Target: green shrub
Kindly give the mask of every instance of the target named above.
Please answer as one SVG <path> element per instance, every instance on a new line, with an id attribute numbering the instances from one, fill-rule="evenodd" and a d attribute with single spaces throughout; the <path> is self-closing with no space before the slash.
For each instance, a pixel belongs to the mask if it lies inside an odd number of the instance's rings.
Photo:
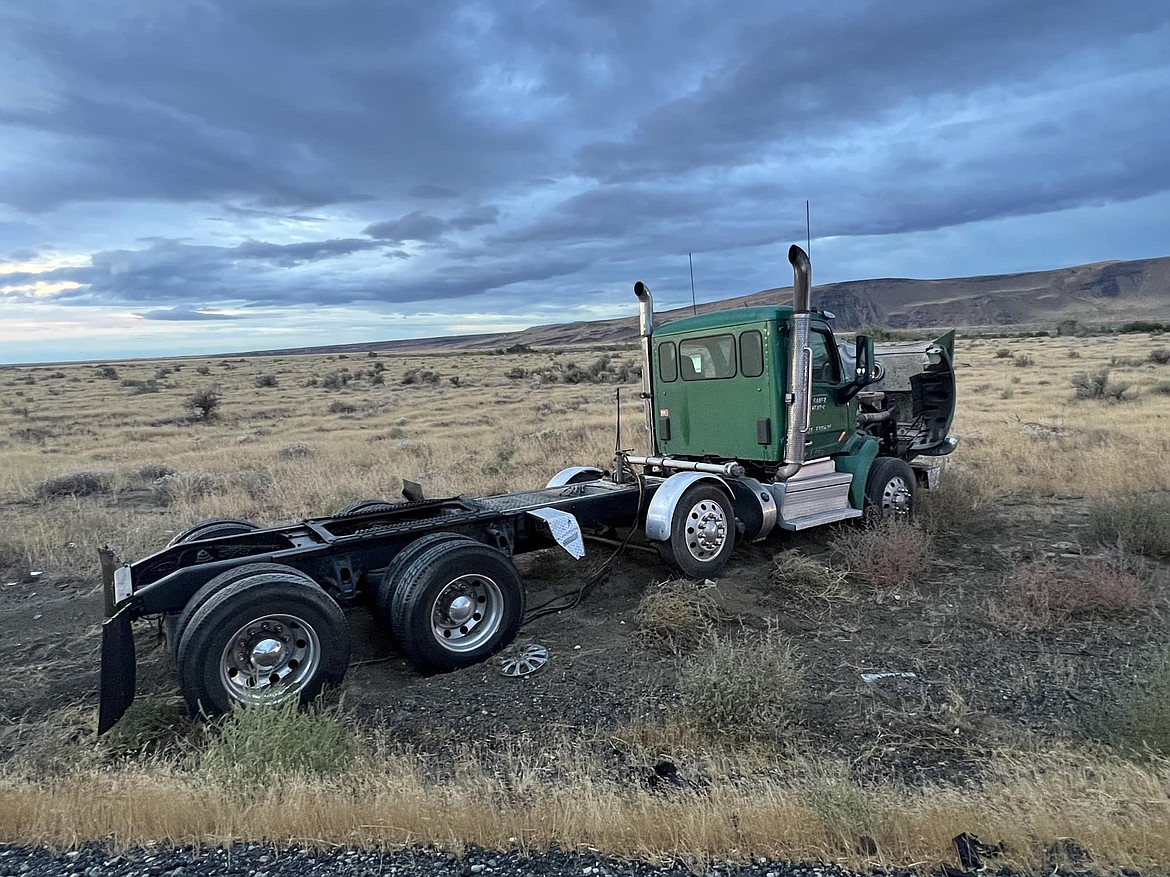
<path id="1" fill-rule="evenodd" d="M 995 358 L 1000 359 L 1006 359 L 1012 356 L 1012 349 L 1007 347 L 1001 347 L 995 351 Z"/>
<path id="2" fill-rule="evenodd" d="M 1149 333 L 1156 334 L 1166 330 L 1170 324 L 1147 320 L 1135 320 L 1120 325 L 1117 330 L 1120 334 Z"/>
<path id="3" fill-rule="evenodd" d="M 130 707 L 123 716 L 100 740 L 101 749 L 108 755 L 118 757 L 138 757 L 162 752 L 174 747 L 185 739 L 192 729 L 192 721 L 182 700 L 161 700 L 156 698 L 140 697 Z"/>
<path id="4" fill-rule="evenodd" d="M 213 781 L 236 792 L 263 794 L 275 783 L 299 777 L 322 777 L 341 774 L 353 763 L 358 750 L 354 733 L 343 719 L 338 709 L 314 705 L 302 710 L 295 699 L 276 707 L 237 707 L 212 725 L 200 759 L 200 769 Z"/>
<path id="5" fill-rule="evenodd" d="M 1046 629 L 1067 619 L 1094 617 L 1119 617 L 1135 612 L 1146 604 L 1148 597 L 1142 582 L 1128 570 L 1120 557 L 1083 559 L 1073 568 L 1045 560 L 1018 565 L 1008 576 L 1006 604 L 1000 611 L 1000 618 L 1009 625 L 1029 629 Z"/>
<path id="6" fill-rule="evenodd" d="M 875 591 L 891 590 L 908 583 L 922 573 L 928 565 L 931 551 L 931 537 L 921 526 L 895 518 L 887 518 L 871 523 L 863 528 L 846 530 L 833 541 L 830 548 L 834 561 L 847 570 L 850 577 L 869 586 Z"/>
<path id="7" fill-rule="evenodd" d="M 335 390 L 342 389 L 347 386 L 352 378 L 352 376 L 348 369 L 343 369 L 328 373 L 320 380 L 320 385 L 326 389 Z M 316 386 L 315 378 L 314 381 L 313 386 Z"/>
<path id="8" fill-rule="evenodd" d="M 833 569 L 818 559 L 809 557 L 797 549 L 791 549 L 774 555 L 769 576 L 772 583 L 783 597 L 799 602 L 832 601 L 844 598 L 846 573 Z"/>
<path id="9" fill-rule="evenodd" d="M 704 648 L 685 661 L 680 669 L 678 689 L 681 720 L 701 733 L 733 743 L 756 741 L 778 742 L 789 737 L 807 695 L 803 670 L 791 645 L 772 628 L 765 632 L 741 632 L 738 636 L 727 637 L 713 634 Z"/>
<path id="10" fill-rule="evenodd" d="M 715 607 L 712 594 L 712 587 L 685 579 L 676 579 L 659 584 L 643 596 L 635 610 L 636 640 L 645 647 L 664 652 L 677 653 L 693 650 L 711 633 Z"/>
<path id="11" fill-rule="evenodd" d="M 185 406 L 191 413 L 195 420 L 203 422 L 210 422 L 216 418 L 222 402 L 222 394 L 215 387 L 201 390 L 186 400 Z"/>
<path id="12" fill-rule="evenodd" d="M 36 495 L 43 498 L 54 498 L 98 495 L 109 492 L 112 486 L 113 473 L 108 471 L 78 471 L 50 478 L 37 485 L 35 489 Z"/>
<path id="13" fill-rule="evenodd" d="M 1148 354 L 1149 361 L 1155 364 L 1162 365 L 1170 364 L 1170 349 L 1163 347 L 1150 350 Z"/>
<path id="14" fill-rule="evenodd" d="M 1117 402 L 1130 401 L 1137 398 L 1138 394 L 1133 391 L 1131 383 L 1121 383 L 1111 380 L 1109 369 L 1103 369 L 1093 373 L 1083 372 L 1075 374 L 1071 380 L 1075 393 L 1075 398 L 1083 400 L 1108 400 Z"/>
<path id="15" fill-rule="evenodd" d="M 1170 557 L 1170 493 L 1140 493 L 1097 502 L 1090 510 L 1090 532 L 1097 541 L 1108 544 L 1118 544 L 1128 551 L 1149 557 L 1162 558 Z"/>
<path id="16" fill-rule="evenodd" d="M 406 370 L 401 379 L 401 384 L 406 385 L 416 385 L 437 384 L 441 378 L 441 374 L 435 371 L 417 368 Z"/>
<path id="17" fill-rule="evenodd" d="M 1122 700 L 1116 716 L 1120 736 L 1132 744 L 1164 756 L 1170 756 L 1170 650 L 1164 649 L 1159 653 L 1146 673 L 1141 675 L 1138 687 Z"/>

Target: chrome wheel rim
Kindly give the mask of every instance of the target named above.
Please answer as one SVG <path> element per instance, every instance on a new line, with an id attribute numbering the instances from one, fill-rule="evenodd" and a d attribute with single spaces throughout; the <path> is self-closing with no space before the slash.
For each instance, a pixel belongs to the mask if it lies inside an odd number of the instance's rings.
<path id="1" fill-rule="evenodd" d="M 315 630 L 302 619 L 288 614 L 269 614 L 256 619 L 238 629 L 228 641 L 220 660 L 220 681 L 230 698 L 239 703 L 272 705 L 281 703 L 299 694 L 316 673 L 321 657 L 320 640 Z"/>
<path id="2" fill-rule="evenodd" d="M 908 518 L 911 510 L 912 493 L 905 479 L 901 476 L 894 476 L 887 481 L 882 491 L 881 508 L 883 513 L 901 519 Z"/>
<path id="3" fill-rule="evenodd" d="M 685 532 L 686 547 L 691 556 L 698 561 L 707 562 L 713 559 L 719 554 L 726 542 L 728 533 L 726 514 L 721 504 L 713 500 L 705 499 L 695 504 L 687 514 Z"/>
<path id="4" fill-rule="evenodd" d="M 499 585 L 490 576 L 474 573 L 460 576 L 449 582 L 436 597 L 430 613 L 432 633 L 436 641 L 447 651 L 463 653 L 480 648 L 492 639 L 501 627 L 503 619 L 504 599 Z"/>

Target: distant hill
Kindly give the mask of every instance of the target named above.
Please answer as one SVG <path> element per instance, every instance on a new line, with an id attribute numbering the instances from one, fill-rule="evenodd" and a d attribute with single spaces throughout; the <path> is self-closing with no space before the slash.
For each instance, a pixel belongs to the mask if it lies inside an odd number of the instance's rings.
<path id="1" fill-rule="evenodd" d="M 1170 319 L 1170 257 L 1140 260 L 1103 262 L 1039 272 L 933 280 L 887 278 L 833 283 L 813 287 L 813 306 L 834 312 L 837 326 L 843 330 L 972 327 L 1052 326 L 1071 318 L 1094 326 L 1143 319 L 1163 321 Z M 275 351 L 271 353 L 345 352 L 495 348 L 521 344 L 536 346 L 621 342 L 637 337 L 637 316 L 618 319 L 539 326 L 517 332 L 454 336 Z M 792 300 L 790 286 L 699 305 L 698 312 Z M 690 307 L 658 313 L 660 323 L 691 314 Z M 631 313 L 636 307 L 631 293 Z"/>

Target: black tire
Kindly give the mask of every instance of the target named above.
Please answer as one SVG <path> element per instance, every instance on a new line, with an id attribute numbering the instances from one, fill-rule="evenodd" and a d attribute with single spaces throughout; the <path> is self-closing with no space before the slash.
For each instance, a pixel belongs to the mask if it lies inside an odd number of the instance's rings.
<path id="1" fill-rule="evenodd" d="M 363 499 L 347 504 L 337 511 L 335 515 L 336 517 L 390 510 L 394 508 L 395 504 L 382 500 L 368 499 Z"/>
<path id="2" fill-rule="evenodd" d="M 865 520 L 872 522 L 892 517 L 908 521 L 913 519 L 917 495 L 917 482 L 912 467 L 903 460 L 893 457 L 878 457 L 870 468 L 865 491 Z"/>
<path id="3" fill-rule="evenodd" d="M 724 491 L 712 484 L 700 482 L 687 488 L 680 497 L 671 520 L 670 539 L 658 543 L 659 552 L 668 565 L 682 576 L 696 580 L 717 577 L 729 561 L 735 544 L 736 525 L 732 501 Z"/>
<path id="4" fill-rule="evenodd" d="M 296 697 L 302 705 L 314 699 L 326 685 L 338 685 L 343 679 L 350 660 L 350 637 L 347 622 L 339 606 L 308 577 L 293 570 L 286 572 L 259 572 L 234 581 L 213 593 L 191 617 L 179 640 L 177 666 L 180 688 L 191 711 L 217 715 L 240 703 L 275 705 Z M 234 643 L 243 643 L 238 652 L 230 647 Z M 262 656 L 273 660 L 266 666 L 261 660 Z"/>
<path id="5" fill-rule="evenodd" d="M 198 523 L 174 536 L 167 545 L 168 548 L 177 545 L 204 539 L 208 539 L 241 534 L 250 532 L 260 529 L 259 525 L 249 521 L 229 518 L 213 518 Z"/>
<path id="6" fill-rule="evenodd" d="M 192 595 L 181 611 L 176 614 L 169 614 L 163 619 L 172 656 L 177 655 L 178 645 L 191 618 L 200 607 L 211 597 L 231 584 L 254 575 L 270 573 L 294 576 L 304 575 L 292 567 L 274 563 L 262 562 L 247 564 L 224 571 L 211 579 Z"/>
<path id="7" fill-rule="evenodd" d="M 480 543 L 469 540 L 432 545 L 403 570 L 392 608 L 392 628 L 403 651 L 415 666 L 422 672 L 446 672 L 479 663 L 511 643 L 519 629 L 524 611 L 524 594 L 519 575 L 512 561 L 500 551 Z"/>
<path id="8" fill-rule="evenodd" d="M 462 541 L 478 544 L 472 539 L 461 534 L 448 532 L 440 532 L 421 537 L 408 544 L 398 553 L 384 571 L 379 582 L 376 594 L 374 607 L 375 615 L 388 632 L 393 643 L 397 644 L 392 625 L 393 608 L 395 601 L 395 594 L 401 585 L 403 572 L 419 557 L 429 549 L 437 544 Z"/>

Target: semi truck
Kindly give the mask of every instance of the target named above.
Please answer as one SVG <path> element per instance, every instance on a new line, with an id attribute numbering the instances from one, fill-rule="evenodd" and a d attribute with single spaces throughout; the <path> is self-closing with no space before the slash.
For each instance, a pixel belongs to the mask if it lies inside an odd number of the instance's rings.
<path id="1" fill-rule="evenodd" d="M 739 543 L 873 515 L 911 517 L 919 490 L 935 488 L 944 459 L 957 445 L 950 431 L 955 406 L 954 331 L 932 341 L 877 346 L 867 334 L 846 342 L 833 333 L 833 314 L 810 306 L 811 261 L 798 245 L 788 251 L 794 279 L 792 303 L 728 309 L 656 324 L 651 289 L 636 282 L 647 446 L 644 455 L 618 448 L 611 469 L 582 465 L 560 471 L 542 488 L 486 497 L 426 498 L 414 482 L 404 481 L 403 501 L 361 500 L 329 516 L 267 527 L 232 518 L 207 520 L 175 536 L 166 548 L 128 564 L 107 546 L 99 550 L 106 609 L 101 648 L 99 734 L 113 727 L 134 700 L 136 669 L 133 621 L 160 617 L 175 661 L 179 687 L 191 710 L 214 715 L 244 704 L 308 703 L 326 687 L 340 685 L 350 662 L 351 635 L 344 610 L 363 606 L 420 673 L 448 672 L 483 661 L 511 644 L 526 619 L 524 586 L 513 559 L 522 553 L 558 547 L 580 560 L 587 535 L 624 533 L 648 541 L 676 574 L 695 579 L 716 578 Z"/>

